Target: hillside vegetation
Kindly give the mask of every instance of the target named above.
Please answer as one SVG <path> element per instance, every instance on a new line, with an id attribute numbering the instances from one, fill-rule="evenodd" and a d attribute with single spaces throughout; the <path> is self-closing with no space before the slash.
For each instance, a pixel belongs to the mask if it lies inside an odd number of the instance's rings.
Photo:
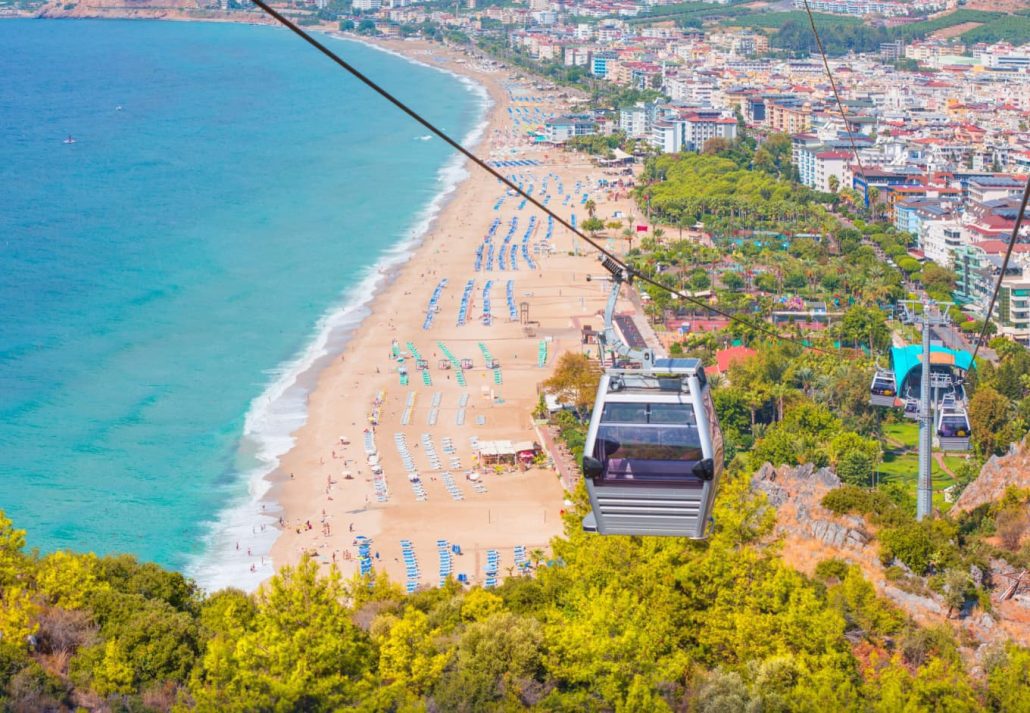
<path id="1" fill-rule="evenodd" d="M 1030 18 L 1020 14 L 1012 15 L 1001 12 L 966 9 L 959 9 L 940 17 L 891 28 L 867 24 L 859 17 L 812 13 L 826 52 L 831 55 L 841 55 L 850 52 L 876 52 L 880 43 L 896 40 L 910 41 L 925 38 L 937 31 L 967 23 L 984 23 L 962 33 L 959 38 L 966 43 L 1007 41 L 1019 45 L 1030 41 Z M 759 12 L 726 19 L 721 23 L 726 26 L 745 27 L 771 32 L 770 43 L 773 48 L 791 52 L 818 53 L 818 48 L 807 13 L 803 11 L 793 10 L 784 12 Z"/>
<path id="2" fill-rule="evenodd" d="M 335 572 L 320 574 L 312 560 L 282 570 L 254 596 L 230 589 L 206 595 L 182 576 L 125 556 L 104 558 L 60 552 L 42 556 L 24 552 L 22 533 L 0 518 L 0 706 L 13 710 L 72 709 L 259 711 L 265 710 L 458 711 L 542 710 L 624 712 L 778 710 L 890 711 L 911 710 L 1019 710 L 1029 689 L 1030 653 L 1014 646 L 996 647 L 980 679 L 968 675 L 949 631 L 920 629 L 876 596 L 857 568 L 834 564 L 811 580 L 784 565 L 773 550 L 758 544 L 771 529 L 772 514 L 738 476 L 723 486 L 714 536 L 705 544 L 670 538 L 602 537 L 581 533 L 576 515 L 568 515 L 567 536 L 553 543 L 555 561 L 532 577 L 514 577 L 494 591 L 449 585 L 408 595 L 382 578 L 343 582 Z"/>

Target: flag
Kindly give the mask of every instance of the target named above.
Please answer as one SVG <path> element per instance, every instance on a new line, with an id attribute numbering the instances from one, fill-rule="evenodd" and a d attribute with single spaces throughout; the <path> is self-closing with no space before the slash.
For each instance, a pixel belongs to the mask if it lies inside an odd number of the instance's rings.
<path id="1" fill-rule="evenodd" d="M 636 227 L 636 231 L 639 232 L 647 232 L 649 228 L 645 225 L 637 225 Z"/>

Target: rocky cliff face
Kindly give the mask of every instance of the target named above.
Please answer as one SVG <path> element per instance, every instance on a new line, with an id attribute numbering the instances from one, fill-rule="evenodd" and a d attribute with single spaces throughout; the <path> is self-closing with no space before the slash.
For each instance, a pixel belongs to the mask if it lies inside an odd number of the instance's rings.
<path id="1" fill-rule="evenodd" d="M 838 516 L 822 507 L 821 502 L 826 493 L 840 486 L 842 481 L 828 468 L 817 469 L 810 464 L 797 467 L 776 469 L 766 462 L 752 478 L 752 487 L 766 494 L 770 504 L 777 509 L 778 527 L 783 534 L 810 538 L 830 547 L 860 551 L 869 543 L 871 537 L 862 518 L 855 516 Z"/>
<path id="2" fill-rule="evenodd" d="M 994 456 L 986 463 L 977 479 L 968 485 L 953 506 L 956 511 L 968 512 L 983 504 L 998 500 L 1009 486 L 1015 486 L 1021 488 L 1030 488 L 1030 447 L 1026 438 L 1024 441 L 1014 447 L 1010 454 L 1000 457 Z"/>
<path id="3" fill-rule="evenodd" d="M 1004 601 L 1000 596 L 1007 586 L 1006 574 L 1012 570 L 1003 561 L 992 562 L 988 572 L 970 572 L 975 581 L 986 581 L 995 585 L 992 614 L 977 609 L 948 617 L 948 608 L 941 597 L 922 587 L 900 587 L 896 582 L 887 581 L 875 537 L 875 529 L 858 516 L 839 516 L 821 506 L 821 502 L 826 493 L 841 485 L 840 481 L 830 469 L 818 469 L 811 465 L 775 468 L 766 463 L 752 477 L 752 489 L 764 493 L 778 516 L 775 533 L 783 544 L 782 553 L 784 560 L 797 569 L 811 575 L 820 561 L 835 557 L 859 566 L 878 592 L 925 626 L 947 622 L 982 645 L 1010 639 L 1030 646 L 1030 593 L 1024 592 Z M 989 498 L 994 493 L 1001 494 L 1013 478 L 1030 478 L 1030 466 L 1022 464 L 1018 457 L 998 467 L 1000 475 L 988 475 L 978 497 Z M 1005 472 L 1024 468 L 1020 476 Z"/>

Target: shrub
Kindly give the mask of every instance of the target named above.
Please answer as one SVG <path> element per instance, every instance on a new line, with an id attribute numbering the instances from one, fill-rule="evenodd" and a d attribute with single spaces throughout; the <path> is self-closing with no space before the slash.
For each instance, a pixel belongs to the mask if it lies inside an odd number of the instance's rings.
<path id="1" fill-rule="evenodd" d="M 884 493 L 879 490 L 871 490 L 852 485 L 844 485 L 828 492 L 822 501 L 822 506 L 838 515 L 852 513 L 877 516 L 878 521 L 888 515 L 893 515 L 897 508 L 893 501 Z"/>
<path id="2" fill-rule="evenodd" d="M 939 570 L 958 562 L 958 549 L 956 544 L 957 528 L 953 523 L 940 519 L 928 519 L 918 522 L 914 521 L 901 525 L 885 529 L 880 532 L 879 538 L 881 546 L 880 559 L 886 565 L 897 559 L 902 562 L 917 574 L 924 574 L 932 569 Z"/>
<path id="3" fill-rule="evenodd" d="M 849 569 L 848 563 L 841 559 L 837 558 L 830 558 L 820 561 L 817 565 L 814 573 L 816 578 L 823 581 L 827 581 L 832 580 L 841 581 L 847 576 Z"/>

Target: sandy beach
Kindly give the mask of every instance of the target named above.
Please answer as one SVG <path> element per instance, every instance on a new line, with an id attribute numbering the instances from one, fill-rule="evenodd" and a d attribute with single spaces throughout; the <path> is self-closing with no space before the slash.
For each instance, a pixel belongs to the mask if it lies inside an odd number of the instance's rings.
<path id="1" fill-rule="evenodd" d="M 497 473 L 485 468 L 477 484 L 465 475 L 474 468 L 473 439 L 541 442 L 531 417 L 540 382 L 549 376 L 561 352 L 579 350 L 582 325 L 599 327 L 606 287 L 585 281 L 586 273 L 599 274 L 598 264 L 568 231 L 555 225 L 551 239 L 546 239 L 547 215 L 513 195 L 479 168 L 466 166 L 470 175 L 457 187 L 412 258 L 372 302 L 372 312 L 322 374 L 310 398 L 308 422 L 295 435 L 295 447 L 284 457 L 269 496 L 282 510 L 282 531 L 271 552 L 275 567 L 294 563 L 307 551 L 327 566 L 335 562 L 346 577 L 358 569 L 356 536 L 369 537 L 374 566 L 402 584 L 438 585 L 440 578 L 439 540 L 460 547 L 462 555 L 453 557 L 452 575 L 464 574 L 471 583 L 482 583 L 488 550 L 499 554 L 499 578 L 515 572 L 515 546 L 546 551 L 549 540 L 560 533 L 564 491 L 555 470 L 541 467 Z M 559 215 L 585 220 L 584 193 L 596 202 L 598 215 L 607 219 L 617 211 L 633 212 L 629 201 L 611 202 L 607 190 L 595 190 L 602 173 L 584 155 L 531 146 L 524 138 L 528 122 L 515 126 L 509 106 L 532 114 L 566 112 L 553 92 L 545 92 L 430 43 L 380 42 L 381 46 L 467 76 L 486 87 L 493 101 L 488 127 L 474 151 L 487 159 L 538 162 L 535 166 L 502 167 L 548 201 Z M 518 219 L 510 245 L 517 246 L 517 270 L 493 264 L 493 270 L 475 271 L 476 250 L 497 220 L 493 243 L 499 248 L 514 219 Z M 365 446 L 373 405 L 381 397 L 373 438 L 384 477 L 377 493 Z M 410 482 L 397 439 L 401 434 L 422 486 Z M 473 368 L 463 370 L 466 386 L 458 384 L 458 369 L 445 367 L 448 355 L 455 360 L 471 359 Z M 517 313 L 528 303 L 528 324 L 512 318 L 506 293 L 509 280 Z M 431 295 L 445 278 L 430 329 L 423 328 Z M 401 540 L 408 540 L 419 569 L 413 578 L 402 556 Z M 459 326 L 459 308 L 468 280 L 474 280 L 465 323 Z M 521 245 L 533 216 L 535 220 L 528 243 L 535 270 L 526 262 Z M 484 289 L 490 280 L 491 324 L 484 322 Z M 428 364 L 428 377 L 419 370 L 411 346 Z M 486 353 L 498 361 L 499 369 L 485 368 Z M 401 365 L 407 372 L 407 385 L 402 384 Z"/>

